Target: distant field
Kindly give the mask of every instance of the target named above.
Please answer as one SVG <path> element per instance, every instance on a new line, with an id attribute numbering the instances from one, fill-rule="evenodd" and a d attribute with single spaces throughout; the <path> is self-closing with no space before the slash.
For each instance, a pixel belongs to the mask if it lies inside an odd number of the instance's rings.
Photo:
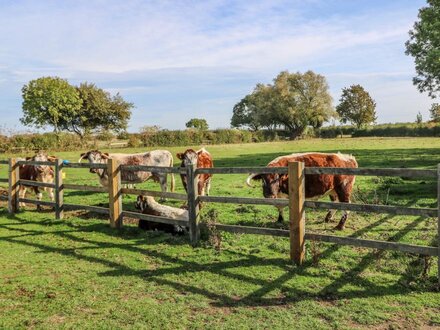
<path id="1" fill-rule="evenodd" d="M 385 252 L 320 243 L 308 243 L 306 265 L 299 268 L 288 263 L 288 240 L 280 238 L 222 234 L 222 252 L 215 251 L 205 239 L 196 250 L 188 246 L 188 237 L 173 237 L 166 234 L 141 232 L 129 224 L 120 232 L 110 229 L 106 221 L 95 215 L 82 212 L 68 213 L 64 221 L 55 221 L 52 212 L 36 213 L 33 205 L 11 218 L 8 214 L 0 207 L 0 277 L 3 282 L 0 288 L 0 328 L 97 328 L 149 327 L 154 328 L 285 328 L 295 326 L 299 328 L 407 327 L 440 326 L 440 297 L 436 285 L 436 259 L 430 258 L 427 276 L 422 276 L 426 262 L 417 256 L 392 252 Z M 277 156 L 294 152 L 313 151 L 327 151 L 353 154 L 361 167 L 435 168 L 440 161 L 440 138 L 344 138 L 251 144 L 206 146 L 213 156 L 217 167 L 263 166 Z M 340 213 L 333 224 L 323 223 L 325 212 L 307 210 L 306 229 L 310 231 L 436 246 L 437 219 L 357 213 L 351 213 L 345 232 L 333 232 Z M 358 203 L 376 203 L 417 207 L 436 207 L 436 182 L 401 178 L 357 177 L 354 198 Z M 278 211 L 272 207 L 244 205 L 210 204 L 202 209 L 202 218 L 213 217 L 224 223 L 273 227 L 286 227 L 275 222 Z M 213 178 L 211 195 L 228 196 L 261 197 L 261 187 L 251 189 L 245 185 L 246 175 L 218 175 Z M 64 202 L 106 206 L 106 194 L 66 191 Z M 83 169 L 67 169 L 65 182 L 83 184 L 98 184 L 96 176 Z M 80 152 L 59 152 L 54 155 L 77 162 Z M 134 196 L 123 196 L 124 209 L 134 210 Z M 160 190 L 157 184 L 148 182 L 137 186 Z M 148 148 L 121 149 L 116 152 L 142 152 Z M 0 164 L 0 177 L 6 177 L 6 167 Z M 183 192 L 180 178 L 176 176 L 177 190 Z M 185 148 L 167 148 L 175 154 Z M 169 201 L 170 205 L 179 206 L 180 202 Z M 0 160 L 12 156 L 1 154 Z"/>

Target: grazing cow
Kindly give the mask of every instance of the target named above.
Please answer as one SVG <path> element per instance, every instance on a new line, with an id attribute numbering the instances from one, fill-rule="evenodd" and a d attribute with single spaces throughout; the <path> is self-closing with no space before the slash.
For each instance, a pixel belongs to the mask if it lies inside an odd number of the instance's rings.
<path id="1" fill-rule="evenodd" d="M 204 148 L 201 149 L 195 152 L 193 149 L 188 149 L 182 153 L 178 153 L 177 156 L 181 161 L 182 159 L 181 167 L 185 167 L 191 164 L 196 166 L 196 168 L 213 168 L 213 160 L 211 154 Z M 204 194 L 209 195 L 210 188 L 211 184 L 212 174 L 199 174 L 198 177 L 198 194 L 203 196 Z M 182 184 L 187 192 L 187 179 L 186 174 L 181 174 Z"/>
<path id="2" fill-rule="evenodd" d="M 82 154 L 78 162 L 81 162 L 82 159 L 86 159 L 91 163 L 107 163 L 108 159 L 111 158 L 118 161 L 122 165 L 139 165 L 150 166 L 173 167 L 173 158 L 171 153 L 166 150 L 154 150 L 146 153 L 130 154 L 104 153 L 98 150 L 92 150 Z M 160 183 L 162 192 L 167 192 L 167 173 L 160 173 L 144 171 L 122 170 L 121 173 L 121 180 L 123 184 L 129 184 L 140 183 L 150 179 Z M 109 182 L 107 169 L 97 169 L 91 168 L 89 172 L 98 174 L 100 183 L 102 186 L 107 187 Z M 171 176 L 171 191 L 174 191 L 175 182 L 173 173 Z"/>
<path id="3" fill-rule="evenodd" d="M 147 214 L 157 216 L 167 217 L 168 218 L 182 220 L 188 220 L 188 211 L 186 210 L 168 206 L 157 203 L 154 198 L 150 196 L 139 195 L 136 202 L 135 207 L 140 210 L 143 214 Z M 183 234 L 187 229 L 183 226 L 160 223 L 141 219 L 139 222 L 139 228 L 146 230 L 157 230 L 162 231 L 173 234 Z"/>
<path id="4" fill-rule="evenodd" d="M 40 182 L 49 183 L 54 183 L 54 171 L 50 166 L 46 165 L 33 165 L 25 164 L 19 166 L 19 175 L 20 179 Z M 20 159 L 18 160 L 34 161 L 38 161 L 45 162 L 50 161 L 52 162 L 56 160 L 56 156 L 49 156 L 43 152 L 39 152 L 32 157 L 28 157 L 25 159 Z M 27 188 L 29 187 L 33 189 L 37 197 L 38 202 L 42 200 L 42 192 L 40 192 L 41 187 L 32 186 L 20 185 L 19 196 L 21 198 L 25 198 Z M 53 188 L 46 188 L 46 186 L 43 190 L 47 191 L 51 200 L 54 201 L 54 197 Z M 19 205 L 21 208 L 26 206 L 24 202 L 20 202 Z M 37 209 L 41 211 L 41 206 L 37 204 Z"/>
<path id="5" fill-rule="evenodd" d="M 351 175 L 330 175 L 324 174 L 320 175 L 305 175 L 305 198 L 316 199 L 329 195 L 332 202 L 336 201 L 350 203 L 351 195 L 355 180 L 355 176 Z M 305 167 L 328 167 L 351 168 L 358 168 L 357 160 L 351 155 L 328 153 L 312 153 L 301 153 L 278 157 L 269 163 L 267 167 L 287 167 L 288 163 L 293 161 L 304 162 Z M 263 194 L 265 198 L 288 198 L 288 178 L 287 174 L 260 174 L 252 174 L 247 178 L 246 183 L 251 187 L 250 180 L 262 180 L 263 190 Z M 343 230 L 348 217 L 349 211 L 345 211 L 336 229 Z M 326 222 L 332 220 L 336 210 L 329 210 L 325 219 Z M 278 207 L 279 211 L 278 221 L 283 221 L 283 207 Z"/>

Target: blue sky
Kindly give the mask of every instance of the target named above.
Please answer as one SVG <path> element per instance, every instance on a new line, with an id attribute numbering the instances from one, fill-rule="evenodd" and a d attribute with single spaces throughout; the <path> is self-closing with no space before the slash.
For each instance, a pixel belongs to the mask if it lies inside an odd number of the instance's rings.
<path id="1" fill-rule="evenodd" d="M 311 70 L 326 76 L 336 105 L 343 87 L 358 83 L 364 86 L 377 102 L 378 122 L 414 121 L 419 110 L 427 120 L 429 106 L 433 101 L 426 95 L 420 94 L 411 82 L 414 71 L 413 59 L 404 54 L 404 43 L 421 7 L 425 5 L 425 1 L 413 0 L 375 0 L 209 1 L 134 1 L 91 0 L 41 1 L 0 0 L 0 129 L 24 130 L 18 121 L 21 116 L 21 87 L 30 80 L 43 76 L 55 75 L 68 79 L 70 83 L 77 84 L 83 81 L 93 82 L 112 93 L 120 92 L 125 99 L 136 104 L 128 130 L 135 132 L 143 125 L 156 125 L 170 129 L 183 128 L 186 121 L 194 117 L 206 118 L 211 128 L 228 127 L 233 106 L 259 82 L 268 84 L 282 69 L 293 72 Z"/>

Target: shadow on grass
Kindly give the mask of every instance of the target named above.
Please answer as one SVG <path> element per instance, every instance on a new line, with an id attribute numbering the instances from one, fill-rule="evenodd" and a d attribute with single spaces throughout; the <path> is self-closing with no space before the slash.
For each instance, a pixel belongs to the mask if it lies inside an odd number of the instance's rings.
<path id="1" fill-rule="evenodd" d="M 362 298 L 398 295 L 413 292 L 414 288 L 409 289 L 403 284 L 411 280 L 411 272 L 408 271 L 401 275 L 401 280 L 388 286 L 373 283 L 363 276 L 363 271 L 377 260 L 383 252 L 372 252 L 364 255 L 356 265 L 346 270 L 329 284 L 321 286 L 317 292 L 310 292 L 307 287 L 301 288 L 293 288 L 286 283 L 297 277 L 318 277 L 328 279 L 328 274 L 317 274 L 315 267 L 308 261 L 301 267 L 292 266 L 286 258 L 265 258 L 228 251 L 223 252 L 236 260 L 213 262 L 200 262 L 184 260 L 184 257 L 171 256 L 156 250 L 154 246 L 158 244 L 179 245 L 187 244 L 187 237 L 176 238 L 166 234 L 142 233 L 135 228 L 125 228 L 120 231 L 109 228 L 107 224 L 88 224 L 82 225 L 70 224 L 70 230 L 56 230 L 56 226 L 66 226 L 66 221 L 46 221 L 24 220 L 18 215 L 6 217 L 14 221 L 10 224 L 2 224 L 0 228 L 19 233 L 19 235 L 0 237 L 0 240 L 15 244 L 19 244 L 39 249 L 43 253 L 54 253 L 106 266 L 113 269 L 99 274 L 103 276 L 135 276 L 146 281 L 168 286 L 184 293 L 191 293 L 204 296 L 211 300 L 211 304 L 216 307 L 259 306 L 276 306 L 304 300 L 326 300 Z M 206 272 L 232 280 L 259 286 L 259 288 L 242 297 L 235 297 L 199 286 L 197 282 L 187 283 L 188 273 Z M 135 269 L 127 265 L 105 258 L 87 255 L 82 252 L 114 248 L 150 256 L 172 266 L 153 270 Z M 283 272 L 280 276 L 272 280 L 263 279 L 234 271 L 234 268 L 250 268 L 258 266 L 275 267 Z M 42 243 L 26 241 L 27 236 L 54 235 L 73 242 L 82 243 L 78 246 L 69 248 L 57 247 Z M 139 247 L 137 243 L 103 242 L 78 236 L 79 233 L 98 232 L 115 237 L 134 239 L 139 236 L 139 245 L 148 242 L 147 247 Z M 397 241 L 420 223 L 424 219 L 419 218 L 409 223 L 402 231 L 389 239 L 393 241 Z M 333 244 L 321 253 L 321 258 L 328 258 L 341 247 Z M 350 236 L 358 236 L 382 223 L 385 219 L 380 219 Z M 265 297 L 276 289 L 284 293 L 279 297 Z M 29 230 L 23 227 L 27 224 L 41 226 L 42 230 Z M 182 274 L 182 281 L 171 280 L 166 276 Z M 350 284 L 356 285 L 356 289 L 341 289 Z M 47 230 L 47 226 L 52 226 L 54 230 Z"/>

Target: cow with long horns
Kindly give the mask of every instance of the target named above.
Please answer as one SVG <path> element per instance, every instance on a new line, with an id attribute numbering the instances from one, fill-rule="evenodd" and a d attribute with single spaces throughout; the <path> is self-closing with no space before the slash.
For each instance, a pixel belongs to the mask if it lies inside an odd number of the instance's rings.
<path id="1" fill-rule="evenodd" d="M 339 201 L 340 202 L 350 203 L 352 191 L 356 177 L 352 175 L 345 175 L 311 174 L 305 176 L 305 197 L 311 199 L 318 199 L 328 195 L 333 202 Z M 287 167 L 289 161 L 303 162 L 306 167 L 328 167 L 351 168 L 359 167 L 354 156 L 337 153 L 319 153 L 311 152 L 309 153 L 301 153 L 278 157 L 270 162 L 267 167 Z M 263 194 L 265 198 L 288 198 L 288 174 L 263 174 L 255 173 L 248 176 L 246 181 L 247 185 L 252 187 L 251 180 L 262 180 Z M 349 211 L 345 211 L 336 229 L 343 230 L 348 217 Z M 327 223 L 333 219 L 336 210 L 329 210 L 325 219 Z M 283 222 L 283 206 L 278 207 L 279 212 L 278 221 Z"/>

